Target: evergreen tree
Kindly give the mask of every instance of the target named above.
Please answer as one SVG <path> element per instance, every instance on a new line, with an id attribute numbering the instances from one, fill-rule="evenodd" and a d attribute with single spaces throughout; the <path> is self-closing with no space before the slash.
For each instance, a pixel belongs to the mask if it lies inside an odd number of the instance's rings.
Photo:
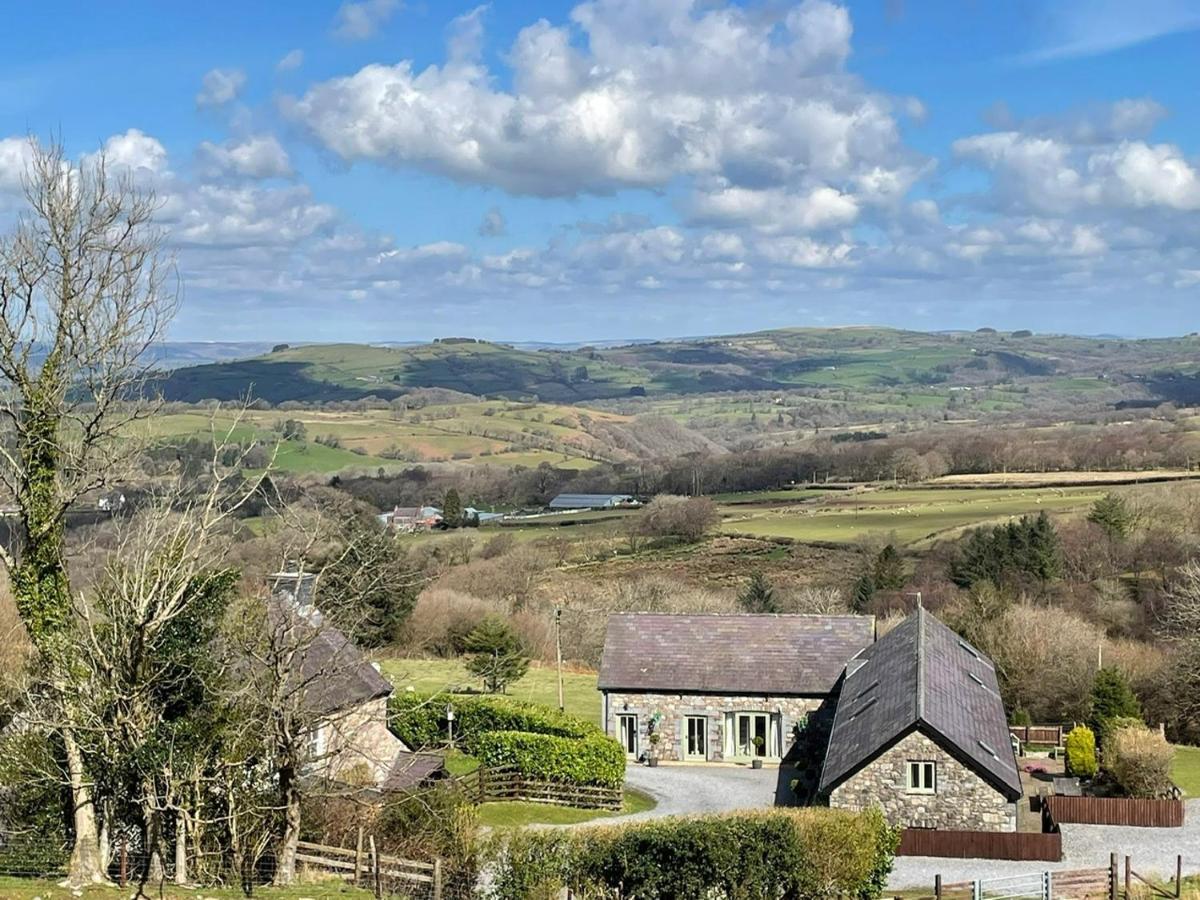
<path id="1" fill-rule="evenodd" d="M 893 591 L 901 589 L 907 579 L 903 561 L 893 544 L 888 544 L 877 555 L 873 565 L 872 578 L 876 590 Z"/>
<path id="2" fill-rule="evenodd" d="M 858 578 L 853 587 L 851 605 L 854 612 L 862 614 L 867 611 L 876 591 L 876 586 L 871 574 L 865 573 Z"/>
<path id="3" fill-rule="evenodd" d="M 355 524 L 350 527 L 343 545 L 333 555 L 321 573 L 319 587 L 322 605 L 338 625 L 363 646 L 373 648 L 384 646 L 396 640 L 402 627 L 414 608 L 421 584 L 421 575 L 411 563 L 401 543 L 388 533 L 371 525 Z"/>
<path id="4" fill-rule="evenodd" d="M 967 587 L 985 581 L 998 585 L 1013 577 L 1026 576 L 1045 582 L 1060 577 L 1063 567 L 1062 551 L 1058 533 L 1044 511 L 1035 518 L 1024 516 L 1018 521 L 990 528 L 974 529 L 961 543 L 950 567 L 950 577 L 958 586 Z"/>
<path id="5" fill-rule="evenodd" d="M 780 611 L 778 603 L 775 598 L 773 587 L 767 578 L 760 572 L 755 572 L 746 588 L 739 596 L 738 601 L 743 610 L 749 613 L 776 613 Z"/>
<path id="6" fill-rule="evenodd" d="M 520 679 L 528 670 L 529 660 L 523 652 L 519 638 L 503 620 L 490 616 L 469 633 L 464 643 L 465 648 L 471 655 L 466 664 L 467 671 L 482 679 L 486 690 L 491 693 L 503 693 L 508 684 Z"/>
<path id="7" fill-rule="evenodd" d="M 1124 498 L 1114 493 L 1110 493 L 1094 503 L 1088 515 L 1088 521 L 1099 526 L 1112 540 L 1119 540 L 1127 537 L 1133 526 L 1133 514 Z"/>
<path id="8" fill-rule="evenodd" d="M 442 518 L 445 525 L 451 528 L 459 528 L 463 523 L 463 508 L 459 493 L 455 488 L 450 488 L 445 495 L 443 503 Z"/>
<path id="9" fill-rule="evenodd" d="M 1103 667 L 1097 672 L 1092 689 L 1090 724 L 1095 734 L 1103 736 L 1108 732 L 1107 722 L 1119 718 L 1131 718 L 1140 720 L 1142 713 L 1139 701 L 1121 670 L 1114 667 Z"/>

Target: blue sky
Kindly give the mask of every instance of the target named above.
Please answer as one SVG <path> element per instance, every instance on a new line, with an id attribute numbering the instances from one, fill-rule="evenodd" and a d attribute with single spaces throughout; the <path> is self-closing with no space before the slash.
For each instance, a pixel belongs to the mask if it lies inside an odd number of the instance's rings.
<path id="1" fill-rule="evenodd" d="M 20 34 L 0 69 L 0 216 L 14 214 L 26 135 L 61 134 L 73 154 L 105 153 L 157 194 L 186 289 L 173 336 L 180 339 L 415 340 L 450 334 L 519 340 L 585 340 L 733 332 L 774 326 L 879 323 L 918 328 L 1024 327 L 1081 333 L 1172 334 L 1200 328 L 1200 98 L 1194 88 L 1200 49 L 1200 5 L 1182 0 L 1015 2 L 596 0 L 584 3 L 364 1 L 340 3 L 22 4 L 9 11 L 9 34 Z"/>

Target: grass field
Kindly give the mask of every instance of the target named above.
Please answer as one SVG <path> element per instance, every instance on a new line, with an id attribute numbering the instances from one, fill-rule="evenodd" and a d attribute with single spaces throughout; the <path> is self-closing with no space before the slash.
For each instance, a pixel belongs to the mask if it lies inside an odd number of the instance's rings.
<path id="1" fill-rule="evenodd" d="M 611 818 L 618 816 L 648 811 L 656 806 L 656 802 L 646 794 L 635 790 L 626 790 L 624 794 L 624 807 L 619 813 L 610 811 L 557 806 L 525 802 L 492 802 L 479 805 L 479 824 L 494 828 L 517 827 L 532 825 L 568 825 Z"/>
<path id="2" fill-rule="evenodd" d="M 1143 483 L 1149 481 L 1166 481 L 1186 479 L 1200 479 L 1200 472 L 1181 469 L 1153 469 L 1140 471 L 1057 472 L 1032 473 L 1026 472 L 1010 472 L 1006 473 L 946 475 L 930 480 L 925 484 L 936 485 L 969 486 L 975 487 L 998 485 L 1014 487 L 1072 485 L 1115 485 Z"/>
<path id="3" fill-rule="evenodd" d="M 134 888 L 100 887 L 89 887 L 77 892 L 58 886 L 54 881 L 0 877 L 0 898 L 7 900 L 71 900 L 82 897 L 86 900 L 128 900 L 133 894 Z M 365 900 L 374 896 L 372 891 L 352 888 L 339 881 L 325 881 L 317 883 L 282 888 L 256 887 L 253 896 L 271 900 L 322 900 L 329 898 L 346 898 L 350 900 Z M 159 900 L 243 900 L 246 895 L 238 888 L 178 888 L 165 884 L 160 891 L 156 885 L 142 896 L 153 897 Z"/>
<path id="4" fill-rule="evenodd" d="M 1005 489 L 1001 490 L 912 488 L 895 490 L 859 491 L 827 495 L 817 504 L 750 511 L 733 506 L 724 506 L 722 531 L 766 537 L 783 537 L 797 540 L 849 543 L 868 535 L 894 533 L 901 543 L 910 544 L 980 524 L 1005 521 L 1013 517 L 1041 512 L 1060 513 L 1082 511 L 1105 494 L 1103 488 Z"/>
<path id="5" fill-rule="evenodd" d="M 454 693 L 480 690 L 479 681 L 467 673 L 462 661 L 441 659 L 384 659 L 379 661 L 383 672 L 399 690 L 410 686 L 418 691 L 427 693 L 444 691 Z M 601 720 L 601 700 L 597 688 L 597 677 L 596 673 L 563 671 L 565 711 L 597 723 Z M 557 685 L 555 668 L 533 665 L 523 678 L 509 686 L 508 696 L 518 700 L 557 707 Z"/>
<path id="6" fill-rule="evenodd" d="M 1177 746 L 1172 769 L 1172 778 L 1188 797 L 1193 798 L 1200 797 L 1200 747 L 1182 746 Z"/>

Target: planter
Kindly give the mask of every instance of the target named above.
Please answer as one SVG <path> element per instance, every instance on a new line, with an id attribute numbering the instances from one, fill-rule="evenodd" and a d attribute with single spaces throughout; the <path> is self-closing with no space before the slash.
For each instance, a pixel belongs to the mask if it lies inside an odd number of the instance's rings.
<path id="1" fill-rule="evenodd" d="M 763 769 L 763 760 L 760 758 L 755 758 L 751 761 L 751 765 L 753 769 Z"/>
<path id="2" fill-rule="evenodd" d="M 651 757 L 647 759 L 647 765 L 650 767 L 657 767 L 659 762 L 658 757 Z"/>

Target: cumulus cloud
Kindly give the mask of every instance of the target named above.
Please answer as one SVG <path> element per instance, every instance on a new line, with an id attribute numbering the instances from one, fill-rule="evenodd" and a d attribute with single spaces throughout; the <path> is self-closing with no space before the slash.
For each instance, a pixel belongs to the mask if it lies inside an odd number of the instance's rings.
<path id="1" fill-rule="evenodd" d="M 200 92 L 196 96 L 197 107 L 218 107 L 230 103 L 239 96 L 246 83 L 246 74 L 238 69 L 223 69 L 215 68 L 206 73 L 203 78 Z"/>
<path id="2" fill-rule="evenodd" d="M 340 39 L 350 41 L 364 40 L 373 36 L 392 16 L 400 7 L 398 0 L 348 0 L 341 5 L 336 16 L 333 28 L 333 34 Z"/>
<path id="3" fill-rule="evenodd" d="M 286 177 L 293 174 L 288 153 L 273 135 L 249 136 L 241 141 L 227 141 L 219 145 L 206 141 L 201 143 L 197 151 L 197 161 L 202 172 L 209 177 L 236 176 L 260 179 L 275 177 Z"/>
<path id="4" fill-rule="evenodd" d="M 477 55 L 481 22 L 478 9 L 455 24 L 444 64 L 417 69 L 411 61 L 369 65 L 349 76 L 327 81 L 284 103 L 286 115 L 306 128 L 318 143 L 347 161 L 368 160 L 429 171 L 463 181 L 500 187 L 512 193 L 551 196 L 610 193 L 625 188 L 661 189 L 679 177 L 697 180 L 701 206 L 718 205 L 734 191 L 778 191 L 800 198 L 825 188 L 839 194 L 853 193 L 867 173 L 895 173 L 912 167 L 912 157 L 902 146 L 891 102 L 843 71 L 853 31 L 845 8 L 822 0 L 805 0 L 777 18 L 730 4 L 716 6 L 696 0 L 594 0 L 575 7 L 566 25 L 539 21 L 521 30 L 507 54 L 511 79 L 487 67 Z M 791 217 L 802 228 L 807 217 L 800 212 Z"/>
<path id="5" fill-rule="evenodd" d="M 293 49 L 282 57 L 276 64 L 275 68 L 277 72 L 285 72 L 292 71 L 299 68 L 304 63 L 304 52 L 300 49 Z"/>
<path id="6" fill-rule="evenodd" d="M 32 158 L 33 148 L 28 138 L 16 137 L 0 139 L 0 191 L 15 192 L 21 189 L 22 181 Z"/>

